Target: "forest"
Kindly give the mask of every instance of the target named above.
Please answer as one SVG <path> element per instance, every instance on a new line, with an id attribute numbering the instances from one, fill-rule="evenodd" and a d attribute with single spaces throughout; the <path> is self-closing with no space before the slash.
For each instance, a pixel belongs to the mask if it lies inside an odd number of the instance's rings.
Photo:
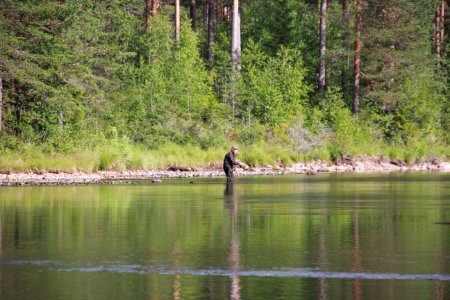
<path id="1" fill-rule="evenodd" d="M 268 164 L 288 165 L 293 162 L 320 159 L 328 161 L 360 155 L 382 155 L 411 163 L 431 159 L 450 160 L 449 116 L 450 112 L 450 0 L 444 0 L 169 0 L 0 0 L 0 170 L 52 169 L 115 170 L 164 167 L 175 165 L 197 166 L 204 163 L 221 161 L 226 150 L 235 144 L 240 146 L 240 159 L 249 165 Z"/>

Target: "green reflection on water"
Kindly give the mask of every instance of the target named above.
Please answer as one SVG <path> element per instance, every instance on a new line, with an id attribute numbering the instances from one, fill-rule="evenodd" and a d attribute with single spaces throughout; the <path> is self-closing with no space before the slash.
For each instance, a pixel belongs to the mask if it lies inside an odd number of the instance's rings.
<path id="1" fill-rule="evenodd" d="M 353 273 L 374 274 L 435 274 L 450 275 L 450 226 L 434 224 L 440 221 L 450 221 L 450 176 L 445 174 L 389 174 L 385 175 L 327 174 L 312 177 L 296 176 L 237 178 L 234 184 L 227 186 L 223 178 L 207 178 L 168 180 L 159 185 L 146 182 L 134 185 L 60 186 L 0 188 L 0 269 L 1 299 L 56 299 L 203 299 L 293 299 L 381 299 L 444 299 L 450 297 L 449 281 L 410 280 L 386 278 L 352 278 Z M 312 273 L 314 278 L 285 276 L 264 276 L 266 272 L 304 270 Z M 319 278 L 316 272 L 334 272 L 351 278 Z M 255 275 L 241 276 L 245 271 L 255 271 Z M 227 273 L 217 276 L 214 271 Z"/>

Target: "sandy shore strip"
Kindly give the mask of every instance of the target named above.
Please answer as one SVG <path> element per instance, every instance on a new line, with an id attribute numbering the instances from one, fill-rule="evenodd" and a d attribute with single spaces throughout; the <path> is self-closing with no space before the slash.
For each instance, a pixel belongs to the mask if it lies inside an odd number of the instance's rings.
<path id="1" fill-rule="evenodd" d="M 132 183 L 137 180 L 151 180 L 156 183 L 160 182 L 163 178 L 183 178 L 224 176 L 221 166 L 221 164 L 207 164 L 200 170 L 195 170 L 185 167 L 171 167 L 165 170 L 144 170 L 114 171 L 102 171 L 91 173 L 79 171 L 68 172 L 60 171 L 44 172 L 40 171 L 36 172 L 18 172 L 0 171 L 0 186 L 45 185 L 97 184 L 116 183 Z M 295 174 L 315 175 L 319 173 L 342 173 L 347 172 L 374 173 L 423 171 L 450 172 L 450 162 L 444 162 L 440 160 L 435 160 L 413 165 L 409 165 L 399 160 L 392 160 L 381 156 L 377 157 L 362 156 L 354 159 L 338 159 L 336 163 L 331 165 L 319 160 L 306 163 L 296 163 L 288 167 L 266 165 L 266 166 L 251 167 L 245 166 L 237 168 L 235 172 L 236 176 L 274 175 Z"/>

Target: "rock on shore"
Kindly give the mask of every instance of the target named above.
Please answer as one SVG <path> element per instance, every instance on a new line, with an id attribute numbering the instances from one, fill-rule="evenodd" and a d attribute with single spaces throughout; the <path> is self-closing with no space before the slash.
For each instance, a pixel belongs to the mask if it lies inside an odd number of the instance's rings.
<path id="1" fill-rule="evenodd" d="M 223 176 L 223 172 L 220 164 L 209 164 L 204 166 L 203 170 L 192 170 L 191 168 L 177 167 L 171 167 L 166 170 L 142 170 L 124 171 L 120 172 L 116 171 L 102 171 L 94 173 L 90 173 L 78 171 L 74 172 L 45 172 L 15 173 L 6 171 L 0 172 L 0 186 L 35 185 L 57 185 L 80 184 L 97 184 L 123 182 L 127 183 L 131 183 L 135 180 L 149 179 L 156 183 L 161 181 L 162 178 L 178 178 Z M 380 156 L 375 157 L 367 156 L 361 156 L 353 159 L 347 158 L 340 158 L 334 164 L 330 165 L 323 161 L 319 160 L 306 163 L 296 163 L 288 167 L 266 165 L 251 168 L 243 164 L 235 171 L 236 176 L 276 175 L 291 174 L 297 174 L 314 175 L 319 173 L 332 172 L 393 172 L 416 171 L 431 171 L 450 172 L 450 163 L 437 160 L 412 165 L 408 165 L 404 162 L 400 160 L 394 160 Z"/>

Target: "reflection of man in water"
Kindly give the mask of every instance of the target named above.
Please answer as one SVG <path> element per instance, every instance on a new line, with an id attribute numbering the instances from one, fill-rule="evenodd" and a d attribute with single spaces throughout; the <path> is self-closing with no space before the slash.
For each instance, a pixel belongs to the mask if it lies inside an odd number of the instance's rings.
<path id="1" fill-rule="evenodd" d="M 227 181 L 226 186 L 224 193 L 224 195 L 231 196 L 233 196 L 233 181 L 229 180 L 231 181 Z"/>
<path id="2" fill-rule="evenodd" d="M 223 168 L 227 178 L 227 180 L 232 180 L 234 176 L 233 171 L 234 164 L 235 165 L 239 165 L 239 164 L 236 160 L 236 154 L 238 150 L 236 146 L 233 146 L 229 152 L 225 155 L 224 159 Z"/>
<path id="3" fill-rule="evenodd" d="M 231 180 L 227 180 L 226 187 L 224 192 L 225 198 L 225 206 L 229 209 L 230 213 L 231 221 L 231 232 L 230 249 L 228 257 L 230 272 L 232 273 L 230 277 L 231 283 L 230 298 L 233 300 L 240 300 L 241 296 L 240 292 L 241 288 L 239 273 L 241 268 L 240 249 L 240 243 L 238 231 L 238 198 L 234 190 L 233 186 L 234 182 Z"/>

